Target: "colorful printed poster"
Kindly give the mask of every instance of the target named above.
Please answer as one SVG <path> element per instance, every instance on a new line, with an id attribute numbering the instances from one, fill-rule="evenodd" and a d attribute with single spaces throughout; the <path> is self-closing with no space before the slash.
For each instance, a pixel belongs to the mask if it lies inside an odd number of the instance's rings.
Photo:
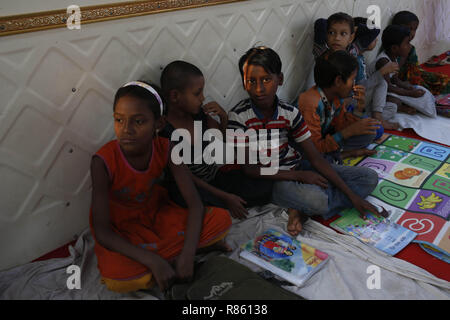
<path id="1" fill-rule="evenodd" d="M 252 240 L 241 246 L 240 256 L 245 259 L 250 261 L 261 267 L 266 269 L 297 286 L 303 285 L 311 276 L 322 268 L 328 260 L 328 254 L 312 247 L 285 234 L 269 229 Z"/>

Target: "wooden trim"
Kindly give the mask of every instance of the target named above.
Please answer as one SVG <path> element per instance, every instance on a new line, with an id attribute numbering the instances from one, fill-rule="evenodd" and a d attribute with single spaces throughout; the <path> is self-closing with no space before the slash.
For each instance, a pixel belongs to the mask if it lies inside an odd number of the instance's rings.
<path id="1" fill-rule="evenodd" d="M 131 1 L 102 5 L 81 7 L 81 26 L 84 24 L 131 17 L 171 11 L 194 8 L 235 2 L 247 0 L 148 0 L 146 1 Z M 5 36 L 15 34 L 44 30 L 48 29 L 66 27 L 66 22 L 69 16 L 66 9 L 41 12 L 0 17 L 0 36 Z"/>

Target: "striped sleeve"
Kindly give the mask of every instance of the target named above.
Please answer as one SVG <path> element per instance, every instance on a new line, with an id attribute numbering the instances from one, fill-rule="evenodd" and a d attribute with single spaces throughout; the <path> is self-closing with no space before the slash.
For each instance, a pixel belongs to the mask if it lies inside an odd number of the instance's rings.
<path id="1" fill-rule="evenodd" d="M 293 119 L 291 123 L 291 135 L 294 140 L 296 143 L 300 143 L 304 141 L 310 137 L 311 136 L 311 132 L 309 130 L 305 120 L 304 119 L 300 111 L 296 108 L 295 107 L 292 113 L 293 117 Z"/>
<path id="2" fill-rule="evenodd" d="M 226 130 L 226 142 L 233 142 L 237 144 L 237 146 L 246 147 L 248 146 L 248 139 L 246 139 L 245 134 L 246 130 L 248 129 L 245 122 L 246 120 L 243 116 L 245 112 L 239 104 L 228 113 L 228 121 L 227 128 L 232 130 Z"/>

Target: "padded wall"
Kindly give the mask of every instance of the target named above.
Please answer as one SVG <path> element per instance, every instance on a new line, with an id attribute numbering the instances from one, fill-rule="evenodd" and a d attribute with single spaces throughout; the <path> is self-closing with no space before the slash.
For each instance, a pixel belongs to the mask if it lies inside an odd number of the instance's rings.
<path id="1" fill-rule="evenodd" d="M 240 56 L 253 44 L 272 46 L 282 56 L 285 84 L 279 91 L 280 97 L 291 101 L 298 95 L 312 63 L 312 24 L 317 17 L 328 17 L 332 12 L 343 11 L 353 15 L 365 15 L 369 4 L 379 4 L 382 11 L 382 27 L 386 25 L 392 14 L 402 9 L 414 10 L 420 17 L 423 0 L 410 1 L 364 0 L 250 0 L 244 2 L 82 25 L 80 30 L 57 29 L 3 37 L 0 42 L 0 270 L 27 262 L 70 241 L 88 226 L 91 185 L 89 171 L 90 157 L 102 145 L 113 138 L 112 101 L 116 89 L 128 80 L 143 78 L 158 83 L 160 72 L 167 63 L 175 59 L 184 59 L 200 67 L 206 78 L 205 96 L 210 100 L 214 99 L 227 110 L 246 96 L 241 87 L 237 63 Z M 415 41 L 419 54 L 429 49 L 420 45 L 425 36 L 419 28 Z"/>

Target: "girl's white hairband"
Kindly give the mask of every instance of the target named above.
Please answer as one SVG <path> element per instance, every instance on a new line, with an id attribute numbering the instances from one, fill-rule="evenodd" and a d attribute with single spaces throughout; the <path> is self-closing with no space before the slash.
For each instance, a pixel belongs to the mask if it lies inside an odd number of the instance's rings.
<path id="1" fill-rule="evenodd" d="M 122 86 L 125 87 L 133 85 L 139 86 L 146 89 L 154 95 L 158 102 L 159 103 L 161 116 L 163 115 L 164 108 L 163 107 L 163 103 L 161 98 L 155 89 L 149 85 L 143 82 L 139 81 L 131 81 Z"/>

